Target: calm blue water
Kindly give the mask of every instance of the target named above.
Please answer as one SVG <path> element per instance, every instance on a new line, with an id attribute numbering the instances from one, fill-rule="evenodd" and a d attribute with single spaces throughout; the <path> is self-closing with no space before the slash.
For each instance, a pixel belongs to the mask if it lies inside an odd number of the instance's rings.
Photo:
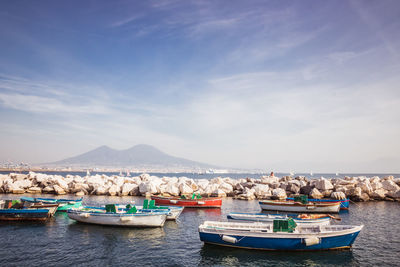
<path id="1" fill-rule="evenodd" d="M 190 173 L 148 173 L 151 175 L 159 177 L 186 177 L 196 179 L 211 179 L 215 177 L 228 177 L 236 179 L 243 178 L 255 178 L 259 179 L 262 176 L 268 174 L 240 173 L 212 174 L 206 173 L 204 174 Z M 400 174 L 394 173 L 338 173 L 338 176 L 334 173 L 315 173 L 311 176 L 310 173 L 296 173 L 293 177 L 300 176 L 304 176 L 311 179 L 323 177 L 328 178 L 342 178 L 346 176 L 353 177 L 361 176 L 372 177 L 377 176 L 382 178 L 391 175 L 395 177 L 395 178 L 400 177 Z M 86 172 L 53 172 L 41 172 L 50 175 L 58 175 L 65 176 L 69 174 L 73 175 L 86 176 Z M 115 175 L 119 175 L 119 172 L 91 172 L 91 175 L 104 174 L 110 176 Z M 280 177 L 291 175 L 288 173 L 275 173 L 275 176 Z M 143 173 L 130 173 L 131 176 L 138 176 Z M 9 174 L 9 171 L 0 171 L 0 174 Z M 28 172 L 24 170 L 23 174 L 27 174 Z M 123 175 L 125 176 L 125 172 Z"/>
<path id="2" fill-rule="evenodd" d="M 340 214 L 344 224 L 365 224 L 364 228 L 358 237 L 351 251 L 297 252 L 279 252 L 246 250 L 206 245 L 199 241 L 198 226 L 205 220 L 226 220 L 226 216 L 230 211 L 245 212 L 260 212 L 258 202 L 228 199 L 224 199 L 222 209 L 185 209 L 177 222 L 168 221 L 163 228 L 141 229 L 101 226 L 78 223 L 69 219 L 65 213 L 59 213 L 48 223 L 0 223 L 0 266 L 154 266 L 378 266 L 394 266 L 399 264 L 400 246 L 400 228 L 398 224 L 400 217 L 400 204 L 396 202 L 374 202 L 351 204 L 349 212 Z M 142 203 L 144 198 L 140 197 L 124 197 L 84 196 L 84 204 L 95 205 L 110 203 L 126 203 L 134 200 L 138 205 Z M 21 196 L 2 194 L 1 199 L 15 199 Z"/>

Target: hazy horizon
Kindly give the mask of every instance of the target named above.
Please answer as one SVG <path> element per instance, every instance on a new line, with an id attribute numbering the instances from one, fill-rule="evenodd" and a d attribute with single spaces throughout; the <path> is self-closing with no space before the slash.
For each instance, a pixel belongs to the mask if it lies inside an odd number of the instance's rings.
<path id="1" fill-rule="evenodd" d="M 400 99 L 400 1 L 393 1 L 190 1 L 171 0 L 161 1 L 21 1 L 0 1 L 0 123 L 0 161 L 28 162 L 32 163 L 53 162 L 84 153 L 103 145 L 120 150 L 139 144 L 151 145 L 172 156 L 224 167 L 304 172 L 399 173 Z"/>

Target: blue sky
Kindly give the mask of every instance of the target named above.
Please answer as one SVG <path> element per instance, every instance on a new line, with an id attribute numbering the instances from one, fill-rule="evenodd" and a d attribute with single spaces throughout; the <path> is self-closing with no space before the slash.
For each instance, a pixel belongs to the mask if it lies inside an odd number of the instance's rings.
<path id="1" fill-rule="evenodd" d="M 400 85 L 400 1 L 392 1 L 101 1 L 6 1 L 0 1 L 0 134 L 0 160 L 26 161 L 32 163 L 52 161 L 79 154 L 103 145 L 123 150 L 137 144 L 150 144 L 169 154 L 216 165 L 241 168 L 259 168 L 278 171 L 400 172 Z"/>

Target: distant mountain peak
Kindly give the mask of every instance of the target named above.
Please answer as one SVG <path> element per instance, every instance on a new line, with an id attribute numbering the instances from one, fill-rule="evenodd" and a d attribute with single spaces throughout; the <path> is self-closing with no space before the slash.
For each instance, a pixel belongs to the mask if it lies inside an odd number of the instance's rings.
<path id="1" fill-rule="evenodd" d="M 206 168 L 215 168 L 216 166 L 208 164 L 197 162 L 182 158 L 172 156 L 165 153 L 153 146 L 145 144 L 139 144 L 125 150 L 116 150 L 105 145 L 99 147 L 77 156 L 51 163 L 49 165 L 65 166 L 88 167 L 92 168 L 99 167 L 122 168 L 129 167 L 136 168 L 134 167 L 163 168 L 189 168 L 193 169 Z"/>

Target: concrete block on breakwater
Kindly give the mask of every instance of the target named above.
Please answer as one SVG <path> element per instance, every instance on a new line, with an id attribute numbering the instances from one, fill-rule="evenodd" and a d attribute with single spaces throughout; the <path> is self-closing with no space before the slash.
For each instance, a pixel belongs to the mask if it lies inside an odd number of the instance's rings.
<path id="1" fill-rule="evenodd" d="M 128 177 L 100 175 L 85 176 L 71 175 L 64 176 L 30 172 L 29 174 L 19 174 L 13 173 L 0 175 L 0 193 L 12 193 L 16 194 L 29 193 L 50 193 L 58 195 L 68 194 L 85 195 L 136 196 L 143 196 L 151 194 L 173 196 L 196 193 L 205 196 L 211 196 L 232 197 L 245 200 L 262 199 L 281 199 L 301 193 L 314 198 L 328 198 L 341 199 L 348 197 L 355 201 L 383 200 L 400 201 L 400 179 L 392 176 L 382 177 L 367 177 L 363 176 L 327 179 L 327 178 L 310 179 L 300 176 L 294 178 L 290 176 L 279 177 L 263 176 L 258 179 L 250 178 L 233 179 L 228 177 L 216 177 L 212 179 L 192 179 L 185 177 L 160 177 L 144 174 L 134 177 Z"/>

